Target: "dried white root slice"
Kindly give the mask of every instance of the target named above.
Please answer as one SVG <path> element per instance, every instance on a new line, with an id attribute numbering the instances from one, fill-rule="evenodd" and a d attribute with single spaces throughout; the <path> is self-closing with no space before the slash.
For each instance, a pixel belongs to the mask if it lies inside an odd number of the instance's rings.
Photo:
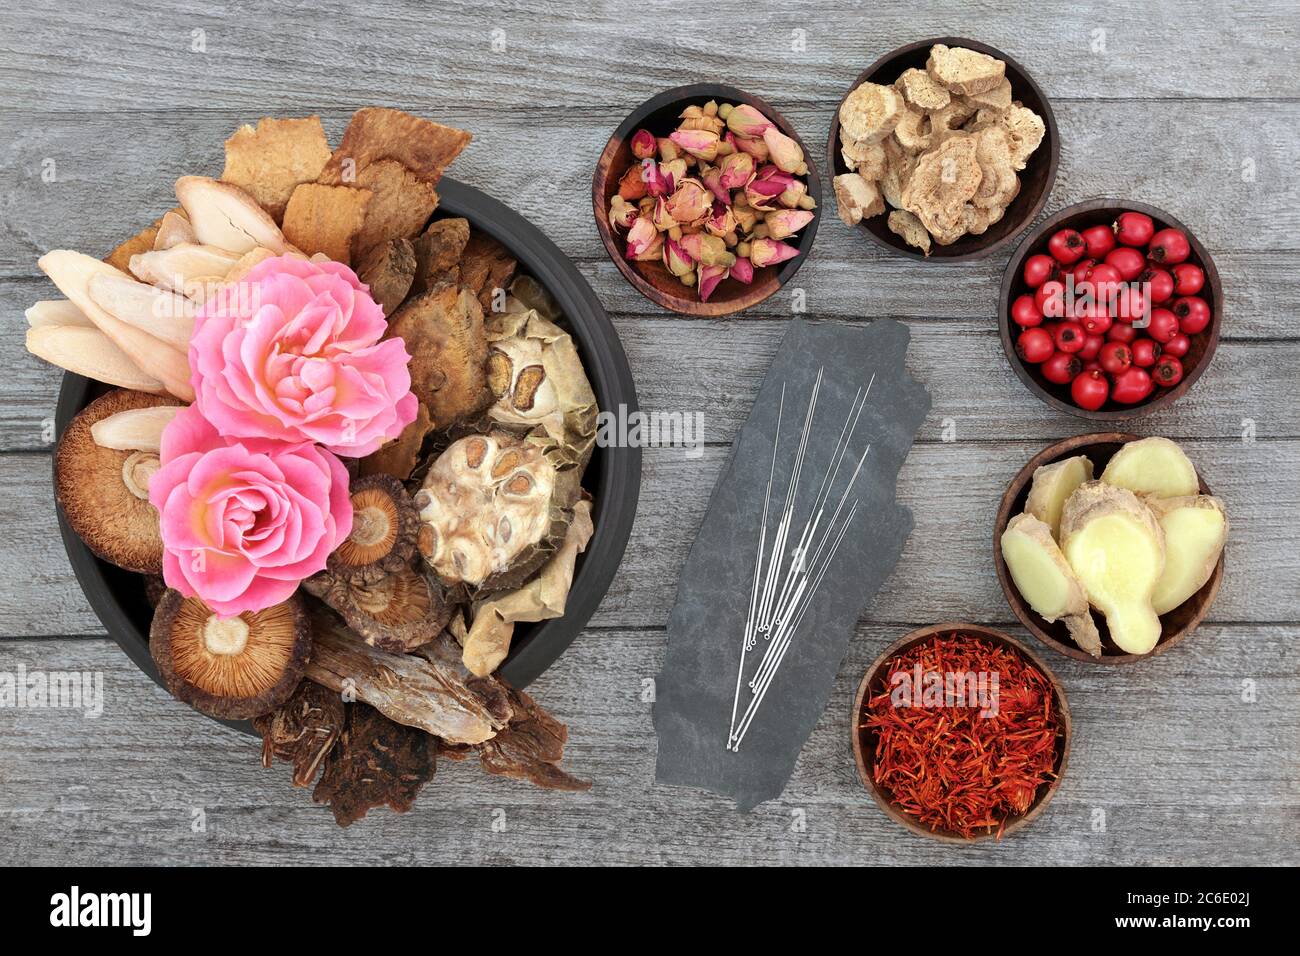
<path id="1" fill-rule="evenodd" d="M 198 242 L 193 227 L 188 218 L 182 211 L 170 210 L 162 217 L 155 238 L 153 248 L 157 250 L 165 250 L 183 242 L 194 244 Z"/>
<path id="2" fill-rule="evenodd" d="M 30 353 L 56 366 L 79 375 L 122 388 L 160 394 L 166 391 L 162 383 L 146 374 L 100 330 L 94 327 L 71 325 L 51 325 L 29 328 L 26 337 L 26 347 Z"/>
<path id="3" fill-rule="evenodd" d="M 144 331 L 120 320 L 99 306 L 89 295 L 89 280 L 96 275 L 126 277 L 119 270 L 104 262 L 71 250 L 54 250 L 41 257 L 38 264 L 64 295 L 78 307 L 146 376 L 163 384 L 168 392 L 184 401 L 193 401 L 188 356 Z"/>
<path id="4" fill-rule="evenodd" d="M 838 213 L 842 221 L 851 226 L 858 224 L 864 218 L 870 218 L 884 212 L 885 205 L 877 184 L 868 181 L 856 173 L 850 173 L 836 176 L 833 181 Z"/>
<path id="5" fill-rule="evenodd" d="M 91 277 L 88 284 L 89 294 L 96 303 L 117 318 L 147 332 L 167 344 L 182 351 L 187 351 L 193 332 L 196 305 L 192 301 L 168 291 L 139 282 L 127 276 L 99 274 Z"/>
<path id="6" fill-rule="evenodd" d="M 147 452 L 157 455 L 161 454 L 162 433 L 182 406 L 156 406 L 124 410 L 95 422 L 91 427 L 91 436 L 96 445 L 108 449 Z"/>
<path id="7" fill-rule="evenodd" d="M 1061 619 L 1077 644 L 1095 658 L 1101 655 L 1100 637 L 1090 613 L 1087 594 L 1055 541 L 1047 524 L 1032 515 L 1023 513 L 1009 521 L 1000 541 L 1002 554 L 1017 589 L 1033 610 L 1050 623 Z"/>
<path id="8" fill-rule="evenodd" d="M 1101 480 L 1111 485 L 1156 498 L 1180 497 L 1194 495 L 1199 491 L 1199 481 L 1194 467 L 1180 447 L 1174 441 L 1161 437 L 1150 437 L 1125 444 L 1111 459 L 1101 475 Z"/>
<path id="9" fill-rule="evenodd" d="M 1077 456 L 1051 464 L 1042 466 L 1035 470 L 1024 510 L 1049 526 L 1053 538 L 1059 540 L 1061 511 L 1065 502 L 1080 484 L 1093 478 L 1093 463 L 1085 456 Z"/>
<path id="10" fill-rule="evenodd" d="M 1165 535 L 1166 555 L 1165 569 L 1156 585 L 1152 600 L 1154 611 L 1162 615 L 1176 608 L 1193 595 L 1208 581 L 1217 564 L 1225 542 L 1229 527 L 1223 503 L 1217 497 L 1198 495 L 1185 497 L 1148 500 L 1148 506 L 1155 515 Z"/>
<path id="11" fill-rule="evenodd" d="M 144 282 L 181 294 L 196 301 L 205 301 L 212 288 L 222 283 L 241 258 L 241 254 L 232 253 L 214 246 L 180 243 L 167 249 L 138 254 L 131 257 L 129 267 L 132 273 Z"/>
<path id="12" fill-rule="evenodd" d="M 94 324 L 76 305 L 66 299 L 55 299 L 36 302 L 24 312 L 30 327 L 35 328 L 50 326 L 63 326 L 67 325 L 93 328 Z"/>
<path id="13" fill-rule="evenodd" d="M 1152 606 L 1152 595 L 1165 566 L 1165 537 L 1153 513 L 1131 492 L 1096 480 L 1083 483 L 1065 503 L 1061 523 L 1061 549 L 1086 593 L 1091 604 L 1104 614 L 1112 641 L 1122 650 L 1131 654 L 1148 654 L 1159 640 L 1162 624 Z"/>
<path id="14" fill-rule="evenodd" d="M 198 242 L 241 254 L 258 247 L 268 248 L 279 255 L 286 250 L 285 238 L 275 222 L 248 193 L 236 186 L 206 177 L 186 176 L 177 180 L 175 190 L 177 198 L 186 212 Z"/>

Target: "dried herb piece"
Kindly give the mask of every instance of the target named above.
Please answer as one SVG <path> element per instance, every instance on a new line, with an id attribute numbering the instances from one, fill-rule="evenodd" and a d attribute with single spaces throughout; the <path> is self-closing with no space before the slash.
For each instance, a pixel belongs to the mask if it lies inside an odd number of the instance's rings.
<path id="1" fill-rule="evenodd" d="M 320 252 L 330 259 L 350 265 L 352 244 L 364 224 L 366 208 L 372 197 L 369 190 L 349 187 L 303 183 L 296 187 L 290 198 L 283 217 L 283 232 L 287 240 L 309 256 Z"/>
<path id="2" fill-rule="evenodd" d="M 103 261 L 123 272 L 128 272 L 131 256 L 152 250 L 160 227 L 163 221 L 161 216 L 142 231 L 124 241 L 116 247 L 105 257 Z"/>
<path id="3" fill-rule="evenodd" d="M 330 158 L 331 152 L 318 115 L 303 118 L 278 119 L 267 117 L 260 119 L 255 127 L 246 124 L 235 131 L 225 142 L 225 167 L 220 179 L 246 190 L 277 223 L 282 222 L 288 201 L 298 184 L 315 181 Z"/>
<path id="4" fill-rule="evenodd" d="M 375 161 L 387 159 L 396 160 L 408 168 L 422 181 L 435 185 L 445 170 L 473 138 L 468 132 L 449 127 L 390 108 L 368 107 L 355 112 L 339 145 L 319 177 L 319 182 L 336 185 L 350 182 L 349 173 L 356 174 Z"/>
<path id="5" fill-rule="evenodd" d="M 363 254 L 374 246 L 394 238 L 411 239 L 419 235 L 438 204 L 438 195 L 432 184 L 418 179 L 415 174 L 400 163 L 388 159 L 371 163 L 358 171 L 356 185 L 373 193 L 372 198 L 366 208 L 365 221 L 354 241 L 354 253 Z"/>
<path id="6" fill-rule="evenodd" d="M 410 497 L 400 481 L 389 475 L 373 475 L 352 480 L 349 492 L 354 513 L 351 532 L 327 559 L 327 571 L 334 576 L 356 582 L 373 583 L 408 566 L 415 550 L 419 519 Z"/>
<path id="7" fill-rule="evenodd" d="M 303 582 L 303 588 L 337 611 L 357 634 L 369 644 L 391 651 L 404 653 L 433 640 L 445 626 L 452 610 L 444 590 L 428 573 L 403 564 L 396 570 L 385 572 L 379 578 L 353 580 L 324 571 Z"/>
<path id="8" fill-rule="evenodd" d="M 504 294 L 517 268 L 517 262 L 500 242 L 485 233 L 473 231 L 460 259 L 460 283 L 474 292 L 484 312 L 493 312 L 493 298 L 498 289 Z"/>
<path id="9" fill-rule="evenodd" d="M 576 792 L 590 789 L 591 782 L 574 777 L 559 767 L 567 737 L 567 728 L 542 708 L 524 691 L 506 687 L 514 715 L 507 728 L 479 747 L 480 764 L 490 774 L 525 780 L 545 789 Z"/>
<path id="10" fill-rule="evenodd" d="M 430 224 L 423 234 L 413 243 L 416 260 L 415 275 L 411 291 L 417 293 L 428 291 L 446 283 L 457 284 L 460 276 L 458 264 L 469 240 L 470 230 L 468 221 L 463 218 L 439 219 Z"/>
<path id="11" fill-rule="evenodd" d="M 395 723 L 365 704 L 354 703 L 347 706 L 346 725 L 337 744 L 327 757 L 323 774 L 313 793 L 313 801 L 330 806 L 339 825 L 345 827 L 363 818 L 371 808 L 386 806 L 398 813 L 409 811 L 423 786 L 434 777 L 438 744 L 429 734 Z"/>
<path id="12" fill-rule="evenodd" d="M 409 240 L 399 238 L 375 245 L 360 259 L 357 271 L 359 279 L 368 286 L 372 297 L 382 308 L 386 317 L 393 314 L 409 294 L 415 274 L 416 260 L 412 244 Z"/>
<path id="13" fill-rule="evenodd" d="M 442 429 L 473 419 L 491 403 L 492 396 L 487 386 L 487 343 L 482 310 L 470 292 L 449 284 L 408 300 L 391 319 L 387 334 L 402 338 L 413 359 L 409 365 L 413 391 L 428 407 L 435 428 Z"/>
<path id="14" fill-rule="evenodd" d="M 340 695 L 310 681 L 302 681 L 291 698 L 273 712 L 253 719 L 252 724 L 263 737 L 262 765 L 269 769 L 277 756 L 293 766 L 292 782 L 294 786 L 307 787 L 313 782 L 322 763 L 342 734 L 346 718 L 345 706 Z"/>

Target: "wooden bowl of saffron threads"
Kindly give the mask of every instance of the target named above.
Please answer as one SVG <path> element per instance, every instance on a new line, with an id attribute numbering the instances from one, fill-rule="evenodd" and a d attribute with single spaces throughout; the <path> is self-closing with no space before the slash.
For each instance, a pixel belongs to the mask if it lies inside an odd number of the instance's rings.
<path id="1" fill-rule="evenodd" d="M 1003 837 L 1029 824 L 1045 810 L 1067 768 L 1072 723 L 1063 686 L 1039 656 L 1001 631 L 966 623 L 945 623 L 915 630 L 888 648 L 866 672 L 855 697 L 850 728 L 854 758 L 862 783 L 886 815 L 915 834 L 943 842 L 965 844 Z"/>

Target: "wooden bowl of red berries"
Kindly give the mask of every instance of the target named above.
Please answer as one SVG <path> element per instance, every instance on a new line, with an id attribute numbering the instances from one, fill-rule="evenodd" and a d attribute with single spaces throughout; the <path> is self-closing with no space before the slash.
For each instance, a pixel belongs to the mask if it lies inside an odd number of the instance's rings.
<path id="1" fill-rule="evenodd" d="M 1118 421 L 1141 417 L 1176 402 L 1204 372 L 1217 348 L 1223 311 L 1223 288 L 1212 258 L 1190 230 L 1170 214 L 1148 204 L 1100 198 L 1069 207 L 1048 218 L 1023 241 L 1009 262 L 1000 293 L 1000 332 L 1004 349 L 1017 375 L 1034 394 L 1053 407 L 1091 420 Z"/>
<path id="2" fill-rule="evenodd" d="M 962 844 L 1003 837 L 1027 825 L 1044 811 L 1065 772 L 1070 749 L 1071 719 L 1063 686 L 1040 656 L 999 630 L 966 623 L 947 623 L 916 629 L 888 648 L 868 669 L 855 696 L 850 729 L 854 758 L 862 783 L 887 816 L 918 835 L 945 842 Z"/>

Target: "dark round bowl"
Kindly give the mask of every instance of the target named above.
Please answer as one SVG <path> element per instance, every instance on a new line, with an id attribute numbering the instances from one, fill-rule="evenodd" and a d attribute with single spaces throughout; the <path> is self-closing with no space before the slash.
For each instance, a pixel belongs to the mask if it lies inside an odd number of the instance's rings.
<path id="1" fill-rule="evenodd" d="M 627 281 L 645 297 L 663 308 L 691 316 L 714 317 L 734 314 L 766 300 L 793 277 L 809 254 L 824 210 L 822 199 L 822 186 L 813 155 L 788 121 L 763 99 L 736 88 L 717 83 L 700 83 L 665 90 L 635 108 L 613 133 L 600 156 L 593 176 L 592 193 L 594 215 L 598 232 L 608 255 Z M 626 259 L 621 238 L 615 234 L 608 221 L 610 201 L 617 192 L 619 180 L 635 160 L 631 152 L 630 138 L 642 127 L 659 136 L 666 136 L 679 123 L 679 115 L 688 105 L 702 105 L 711 100 L 754 106 L 803 148 L 808 170 L 806 177 L 808 193 L 817 204 L 814 219 L 795 235 L 782 241 L 799 249 L 798 255 L 778 265 L 757 269 L 749 286 L 731 278 L 722 281 L 707 302 L 700 302 L 694 288 L 686 288 L 661 262 L 639 262 Z"/>
<path id="2" fill-rule="evenodd" d="M 883 687 L 884 669 L 890 660 L 903 651 L 936 635 L 957 632 L 966 633 L 1012 649 L 1030 662 L 1045 675 L 1052 687 L 1062 732 L 1058 739 L 1054 779 L 1039 788 L 1034 800 L 1024 814 L 1008 819 L 1003 829 L 1003 836 L 1009 835 L 1029 824 L 1042 813 L 1056 791 L 1067 768 L 1071 741 L 1072 724 L 1064 687 L 1044 661 L 1034 652 L 1001 631 L 979 625 L 950 622 L 914 630 L 886 649 L 866 671 L 855 696 L 850 724 L 852 751 L 861 782 L 885 814 L 910 831 L 924 837 L 946 843 L 969 844 L 996 838 L 996 831 L 967 837 L 952 830 L 932 830 L 901 810 L 874 780 L 874 769 L 876 741 L 874 732 L 860 726 L 862 712 L 869 693 L 878 693 Z"/>
<path id="3" fill-rule="evenodd" d="M 1042 211 L 1055 180 L 1060 156 L 1059 135 L 1053 111 L 1045 94 L 1022 66 L 1000 50 L 974 40 L 957 37 L 939 37 L 907 44 L 883 56 L 862 72 L 844 94 L 832 117 L 828 147 L 827 167 L 832 177 L 850 172 L 841 155 L 839 109 L 852 91 L 866 81 L 891 86 L 906 69 L 924 69 L 932 46 L 936 44 L 966 48 L 1003 60 L 1014 98 L 1043 118 L 1045 128 L 1044 139 L 1019 173 L 1021 188 L 1001 219 L 980 235 L 966 235 L 946 247 L 933 242 L 929 257 L 888 229 L 886 213 L 860 221 L 858 227 L 877 243 L 898 254 L 924 261 L 960 262 L 985 258 L 1007 244 Z"/>
<path id="4" fill-rule="evenodd" d="M 994 563 L 998 579 L 1008 603 L 1018 620 L 1042 643 L 1071 658 L 1088 663 L 1111 664 L 1130 664 L 1161 654 L 1179 643 L 1198 626 L 1208 613 L 1218 593 L 1224 570 L 1224 557 L 1222 553 L 1208 581 L 1181 605 L 1161 617 L 1162 633 L 1155 647 L 1145 655 L 1130 654 L 1119 649 L 1110 639 L 1104 618 L 1097 614 L 1093 616 L 1102 639 L 1102 656 L 1096 659 L 1076 645 L 1062 622 L 1048 623 L 1033 610 L 1018 592 L 1002 555 L 1000 540 L 1011 518 L 1023 512 L 1035 470 L 1041 466 L 1083 454 L 1093 462 L 1095 476 L 1099 476 L 1110 459 L 1123 444 L 1143 437 L 1125 433 L 1096 433 L 1076 436 L 1049 446 L 1032 458 L 1013 478 L 1001 500 L 995 521 L 993 540 Z M 1213 493 L 1198 470 L 1199 493 L 1206 496 Z"/>
<path id="5" fill-rule="evenodd" d="M 1115 422 L 1139 418 L 1172 404 L 1188 391 L 1210 363 L 1218 345 L 1224 304 L 1223 286 L 1213 259 L 1191 230 L 1164 210 L 1140 202 L 1103 198 L 1073 205 L 1050 216 L 1023 240 L 1010 259 L 1001 286 L 999 300 L 999 329 L 1004 351 L 1016 374 L 1029 390 L 1051 407 L 1089 420 Z M 1192 252 L 1187 262 L 1199 265 L 1205 272 L 1206 284 L 1200 295 L 1209 302 L 1212 314 L 1209 326 L 1192 338 L 1188 354 L 1181 359 L 1184 369 L 1182 381 L 1170 388 L 1158 388 L 1144 401 L 1134 405 L 1119 404 L 1110 399 L 1097 411 L 1084 410 L 1071 401 L 1069 387 L 1047 382 L 1037 367 L 1030 367 L 1016 355 L 1014 336 L 1009 306 L 1020 295 L 1030 291 L 1023 277 L 1024 262 L 1033 254 L 1046 251 L 1047 241 L 1053 233 L 1062 228 L 1082 229 L 1094 225 L 1112 222 L 1124 211 L 1143 212 L 1153 219 L 1157 230 L 1168 227 L 1180 229 L 1188 236 Z"/>
<path id="6" fill-rule="evenodd" d="M 539 280 L 555 297 L 577 345 L 601 410 L 635 410 L 639 407 L 633 378 L 620 339 L 593 291 L 570 260 L 532 224 L 511 209 L 478 190 L 445 177 L 438 184 L 440 200 L 438 216 L 462 217 L 506 246 L 524 271 Z M 511 652 L 496 673 L 516 687 L 525 687 L 549 667 L 575 639 L 603 599 L 624 554 L 635 516 L 641 480 L 641 449 L 637 447 L 596 447 L 583 483 L 593 495 L 594 535 L 579 558 L 564 617 L 516 626 Z M 148 647 L 152 609 L 145 596 L 144 578 L 97 559 L 69 526 L 59 508 L 60 529 L 72 568 L 87 598 L 106 630 L 139 668 L 162 686 Z M 56 412 L 56 425 L 59 436 L 78 410 L 108 389 L 99 383 L 70 373 L 64 375 Z M 250 723 L 221 721 L 251 733 Z"/>

